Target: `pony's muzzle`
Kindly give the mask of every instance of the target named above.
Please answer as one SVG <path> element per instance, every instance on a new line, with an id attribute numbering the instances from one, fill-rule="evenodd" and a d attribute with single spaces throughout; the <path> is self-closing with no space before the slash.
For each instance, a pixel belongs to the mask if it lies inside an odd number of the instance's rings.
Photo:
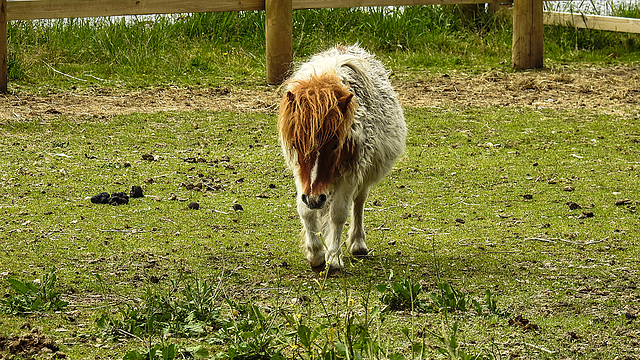
<path id="1" fill-rule="evenodd" d="M 325 203 L 327 199 L 327 197 L 325 194 L 321 194 L 317 196 L 303 194 L 302 196 L 302 200 L 304 204 L 306 204 L 309 209 L 320 209 Z"/>

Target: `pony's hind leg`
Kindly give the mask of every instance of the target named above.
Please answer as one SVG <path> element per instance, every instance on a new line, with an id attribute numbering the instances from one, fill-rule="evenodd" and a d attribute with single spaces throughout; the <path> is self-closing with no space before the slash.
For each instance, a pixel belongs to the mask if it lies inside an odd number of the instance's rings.
<path id="1" fill-rule="evenodd" d="M 354 200 L 351 218 L 351 223 L 347 240 L 347 247 L 354 257 L 364 257 L 368 256 L 369 252 L 365 242 L 365 234 L 363 222 L 364 210 L 364 206 L 369 193 L 369 189 L 365 188 L 356 196 Z"/>

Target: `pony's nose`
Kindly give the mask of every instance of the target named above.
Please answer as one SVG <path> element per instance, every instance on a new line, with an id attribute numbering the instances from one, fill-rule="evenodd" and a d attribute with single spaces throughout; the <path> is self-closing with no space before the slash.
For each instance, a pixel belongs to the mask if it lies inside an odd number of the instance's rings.
<path id="1" fill-rule="evenodd" d="M 303 194 L 302 199 L 303 203 L 307 205 L 310 209 L 320 209 L 325 203 L 328 197 L 324 194 L 317 196 Z"/>

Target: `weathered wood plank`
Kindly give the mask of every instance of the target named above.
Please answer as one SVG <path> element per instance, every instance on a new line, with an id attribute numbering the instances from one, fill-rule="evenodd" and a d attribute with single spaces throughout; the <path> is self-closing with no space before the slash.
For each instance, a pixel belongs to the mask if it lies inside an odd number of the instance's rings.
<path id="1" fill-rule="evenodd" d="M 9 0 L 7 10 L 7 20 L 20 20 L 109 16 L 204 12 L 264 10 L 264 0 Z M 484 3 L 488 0 L 323 0 L 292 0 L 292 9 L 337 8 L 372 6 L 398 6 Z"/>
<path id="2" fill-rule="evenodd" d="M 0 93 L 7 93 L 8 87 L 8 66 L 7 29 L 7 25 L 6 0 L 0 0 Z"/>
<path id="3" fill-rule="evenodd" d="M 166 14 L 175 13 L 232 11 L 264 10 L 264 0 L 40 0 L 36 1 L 28 0 L 9 0 L 7 10 L 7 20 L 18 20 L 91 17 L 126 15 Z"/>
<path id="4" fill-rule="evenodd" d="M 293 43 L 292 30 L 293 26 L 292 13 L 292 0 L 265 0 L 266 20 L 265 28 L 266 46 L 266 79 L 268 84 L 280 84 L 289 74 L 291 69 L 293 58 Z"/>
<path id="5" fill-rule="evenodd" d="M 428 5 L 441 5 L 464 4 L 471 4 L 486 3 L 488 0 L 326 0 L 322 1 L 314 0 L 293 0 L 293 9 L 300 9 L 333 8 L 373 7 L 371 6 L 405 6 Z"/>
<path id="6" fill-rule="evenodd" d="M 595 15 L 587 15 L 574 13 L 552 12 L 544 12 L 544 24 L 549 25 L 570 26 L 578 28 L 583 28 L 599 30 L 633 33 L 640 33 L 640 19 L 625 18 Z"/>
<path id="7" fill-rule="evenodd" d="M 515 0 L 513 14 L 513 33 L 512 56 L 512 64 L 515 69 L 522 69 L 541 68 L 543 65 L 543 0 Z"/>

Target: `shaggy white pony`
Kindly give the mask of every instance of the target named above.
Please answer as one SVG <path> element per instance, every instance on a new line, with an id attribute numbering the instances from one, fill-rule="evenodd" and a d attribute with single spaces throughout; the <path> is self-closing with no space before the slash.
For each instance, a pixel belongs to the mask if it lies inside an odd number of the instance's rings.
<path id="1" fill-rule="evenodd" d="M 358 45 L 345 47 L 339 46 L 314 56 L 300 67 L 285 84 L 286 92 L 280 104 L 278 127 L 284 158 L 293 173 L 297 190 L 297 209 L 303 226 L 304 248 L 307 259 L 315 272 L 322 271 L 328 265 L 329 274 L 338 273 L 343 266 L 341 256 L 341 241 L 343 228 L 350 213 L 351 223 L 346 244 L 349 251 L 356 257 L 366 257 L 369 253 L 365 240 L 363 221 L 364 205 L 371 188 L 389 172 L 397 158 L 403 153 L 407 130 L 401 106 L 391 85 L 386 71 L 380 61 Z"/>

